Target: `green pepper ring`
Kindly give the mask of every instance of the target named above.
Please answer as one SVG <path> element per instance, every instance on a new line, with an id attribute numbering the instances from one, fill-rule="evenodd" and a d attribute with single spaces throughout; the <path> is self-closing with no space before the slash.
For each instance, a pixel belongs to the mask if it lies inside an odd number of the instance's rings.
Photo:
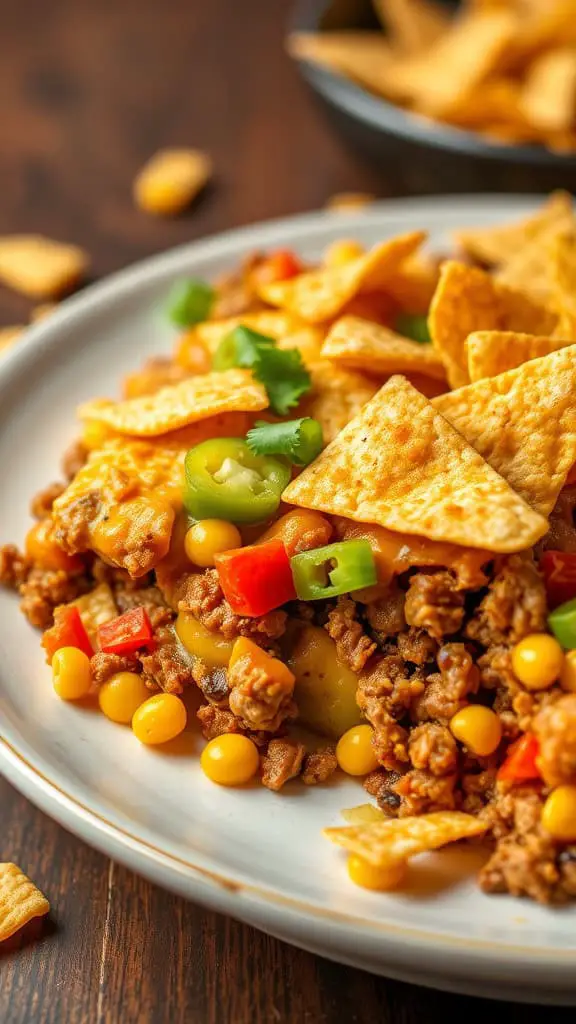
<path id="1" fill-rule="evenodd" d="M 291 477 L 291 470 L 288 463 L 278 458 L 253 454 L 245 441 L 240 438 L 215 438 L 203 442 L 188 451 L 185 458 L 185 474 L 184 505 L 189 515 L 196 519 L 216 518 L 235 523 L 253 523 L 264 522 L 272 517 L 279 507 L 281 496 Z M 257 491 L 244 483 L 234 484 L 234 479 L 220 483 L 213 476 L 228 457 L 241 465 L 258 473 L 263 480 Z"/>

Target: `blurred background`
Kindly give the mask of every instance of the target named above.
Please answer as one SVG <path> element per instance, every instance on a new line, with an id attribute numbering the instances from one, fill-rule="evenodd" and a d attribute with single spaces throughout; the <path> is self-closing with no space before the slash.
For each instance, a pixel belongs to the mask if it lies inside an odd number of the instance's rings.
<path id="1" fill-rule="evenodd" d="M 505 158 L 491 159 L 467 145 L 444 149 L 395 134 L 399 122 L 389 124 L 390 109 L 404 122 L 403 136 L 407 117 L 421 121 L 339 74 L 287 55 L 287 33 L 356 28 L 385 37 L 370 0 L 209 0 L 18 0 L 0 0 L 0 92 L 2 99 L 0 182 L 0 233 L 37 232 L 85 247 L 92 260 L 92 277 L 99 277 L 149 254 L 214 231 L 323 206 L 331 193 L 354 190 L 380 197 L 468 191 L 542 192 L 560 186 L 571 188 L 576 180 L 576 163 L 572 154 L 553 164 L 518 157 L 516 145 L 505 146 Z M 140 168 L 157 149 L 168 146 L 195 146 L 209 153 L 215 173 L 206 190 L 182 217 L 168 219 L 152 217 L 138 209 L 132 198 L 132 183 Z M 367 124 L 364 117 L 342 112 L 342 101 L 330 93 L 326 81 L 351 90 L 378 107 L 381 125 Z M 28 301 L 2 288 L 0 295 L 0 323 L 9 324 L 28 319 Z M 449 79 L 457 79 L 470 58 L 462 57 L 450 66 Z M 502 8 L 496 0 L 471 0 L 470 8 Z M 447 130 L 445 125 L 428 122 L 425 132 Z M 571 25 L 576 26 L 576 5 L 570 1 Z M 400 12 L 405 3 L 398 0 L 390 6 Z M 439 74 L 430 72 L 426 80 L 437 83 Z M 476 31 L 474 50 L 484 44 Z M 539 0 L 552 9 L 557 0 Z M 326 75 L 321 86 L 315 72 Z M 527 6 L 538 0 L 516 0 Z"/>

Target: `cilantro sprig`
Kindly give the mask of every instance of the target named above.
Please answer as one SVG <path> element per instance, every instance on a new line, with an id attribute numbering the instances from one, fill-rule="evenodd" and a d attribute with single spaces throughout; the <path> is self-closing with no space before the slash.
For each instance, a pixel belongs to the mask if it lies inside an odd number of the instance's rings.
<path id="1" fill-rule="evenodd" d="M 214 370 L 225 370 L 235 366 L 251 369 L 256 379 L 265 387 L 272 411 L 278 415 L 286 415 L 311 388 L 311 378 L 303 363 L 300 352 L 296 349 L 282 350 L 277 348 L 273 339 L 240 325 L 223 338 L 214 356 L 213 365 Z"/>
<path id="2" fill-rule="evenodd" d="M 247 443 L 252 452 L 257 455 L 284 455 L 296 466 L 306 466 L 321 452 L 324 443 L 321 424 L 310 416 L 280 423 L 269 423 L 258 420 L 255 425 L 247 434 Z"/>

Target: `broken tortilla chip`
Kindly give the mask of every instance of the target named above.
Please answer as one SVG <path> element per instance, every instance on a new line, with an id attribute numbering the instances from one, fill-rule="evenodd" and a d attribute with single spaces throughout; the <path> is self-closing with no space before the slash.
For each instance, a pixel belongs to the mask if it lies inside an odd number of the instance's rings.
<path id="1" fill-rule="evenodd" d="M 371 91 L 381 95 L 388 95 L 393 89 L 394 78 L 389 69 L 395 59 L 388 42 L 380 32 L 353 30 L 351 31 L 309 32 L 295 32 L 290 34 L 287 41 L 287 49 L 290 56 L 298 60 L 308 61 L 326 68 L 331 71 L 350 78 Z"/>
<path id="2" fill-rule="evenodd" d="M 526 362 L 546 355 L 561 348 L 574 344 L 573 340 L 537 336 L 515 332 L 481 331 L 470 334 L 466 343 L 469 376 L 472 383 L 485 378 L 493 377 L 519 366 Z"/>
<path id="3" fill-rule="evenodd" d="M 261 411 L 269 405 L 265 388 L 256 381 L 248 370 L 231 369 L 224 372 L 209 373 L 186 379 L 180 383 L 163 388 L 153 394 L 118 402 L 107 400 L 96 400 L 83 404 L 78 411 L 80 418 L 104 423 L 120 434 L 136 437 L 156 437 L 225 412 L 238 411 L 242 412 Z"/>
<path id="4" fill-rule="evenodd" d="M 468 255 L 482 263 L 491 266 L 506 264 L 542 235 L 552 230 L 571 226 L 574 222 L 571 196 L 567 192 L 555 191 L 535 213 L 524 219 L 502 226 L 463 229 L 453 233 L 453 237 L 461 249 Z"/>
<path id="5" fill-rule="evenodd" d="M 9 938 L 34 918 L 44 916 L 50 912 L 50 904 L 43 894 L 21 870 L 15 863 L 6 862 L 0 864 L 0 942 Z"/>
<path id="6" fill-rule="evenodd" d="M 544 516 L 550 513 L 576 459 L 576 347 L 572 345 L 526 363 L 497 377 L 481 380 L 468 386 L 435 398 L 432 404 L 488 462 L 532 508 Z"/>
<path id="7" fill-rule="evenodd" d="M 456 811 L 438 811 L 423 815 L 369 822 L 357 825 L 324 829 L 323 834 L 333 842 L 351 852 L 359 855 L 377 867 L 385 867 L 399 861 L 406 861 L 411 857 L 428 851 L 435 850 L 449 843 L 481 835 L 486 832 L 488 824 L 471 815 Z"/>
<path id="8" fill-rule="evenodd" d="M 431 403 L 402 377 L 396 376 L 390 379 L 352 422 L 347 425 L 336 438 L 285 490 L 282 499 L 288 503 L 345 517 L 356 522 L 374 523 L 395 531 L 497 552 L 519 551 L 531 545 L 547 531 L 547 521 L 534 512 L 435 409 Z"/>
<path id="9" fill-rule="evenodd" d="M 568 47 L 560 47 L 544 53 L 536 59 L 530 68 L 522 90 L 519 102 L 520 109 L 527 121 L 542 132 L 559 132 L 571 130 L 576 116 L 576 49 Z"/>
<path id="10" fill-rule="evenodd" d="M 467 358 L 465 343 L 469 333 L 480 330 L 508 330 L 545 335 L 552 334 L 558 319 L 555 313 L 521 293 L 498 284 L 485 272 L 478 268 L 452 261 L 447 261 L 442 265 L 439 283 L 431 303 L 428 324 L 432 342 L 444 363 L 451 386 L 457 388 L 469 382 Z"/>
<path id="11" fill-rule="evenodd" d="M 381 23 L 395 51 L 407 56 L 411 56 L 426 49 L 438 40 L 449 26 L 449 14 L 444 6 L 431 0 L 373 0 L 373 5 Z"/>
<path id="12" fill-rule="evenodd" d="M 408 339 L 383 326 L 355 317 L 343 317 L 335 323 L 329 332 L 322 348 L 322 356 L 343 366 L 379 376 L 389 376 L 394 373 L 417 373 L 444 381 L 447 375 L 442 360 L 432 345 L 419 343 Z"/>
<path id="13" fill-rule="evenodd" d="M 422 243 L 426 236 L 424 232 L 417 231 L 395 237 L 376 246 L 369 252 L 339 266 L 319 268 L 286 280 L 260 285 L 259 292 L 261 298 L 272 305 L 279 307 L 309 323 L 317 323 L 331 319 L 339 314 L 346 303 L 359 293 L 385 289 L 387 279 Z"/>
<path id="14" fill-rule="evenodd" d="M 360 373 L 335 366 L 327 360 L 322 359 L 306 364 L 312 379 L 312 389 L 299 403 L 297 416 L 311 416 L 321 423 L 325 443 L 332 441 L 347 423 L 355 417 L 363 406 L 371 399 L 378 389 L 378 384 Z"/>

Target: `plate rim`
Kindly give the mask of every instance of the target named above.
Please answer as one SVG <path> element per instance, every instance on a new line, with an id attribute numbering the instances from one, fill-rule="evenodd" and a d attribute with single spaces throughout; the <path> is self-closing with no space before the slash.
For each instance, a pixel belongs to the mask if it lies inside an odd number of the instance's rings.
<path id="1" fill-rule="evenodd" d="M 0 725 L 0 770 L 16 788 L 54 819 L 92 845 L 163 886 L 220 911 L 242 919 L 298 944 L 298 921 L 311 923 L 322 940 L 322 951 L 338 959 L 346 959 L 346 937 L 361 938 L 379 964 L 370 968 L 387 970 L 391 958 L 401 963 L 416 953 L 425 954 L 429 967 L 433 958 L 438 978 L 448 970 L 448 977 L 470 978 L 482 968 L 486 979 L 497 963 L 503 982 L 519 981 L 518 968 L 530 967 L 533 982 L 550 986 L 552 969 L 556 986 L 573 986 L 574 951 L 554 949 L 451 936 L 430 930 L 379 922 L 283 895 L 280 891 L 244 884 L 152 846 L 144 838 L 131 835 L 51 780 L 21 751 L 26 744 Z M 412 220 L 420 212 L 431 226 L 434 220 L 442 221 L 447 208 L 482 206 L 495 218 L 504 208 L 509 214 L 529 212 L 543 196 L 514 196 L 486 194 L 384 200 L 359 213 L 342 215 L 325 210 L 270 220 L 226 231 L 170 249 L 121 270 L 64 302 L 48 321 L 35 325 L 23 342 L 6 355 L 0 367 L 0 396 L 37 356 L 58 349 L 61 326 L 68 326 L 140 284 L 159 281 L 185 271 L 186 260 L 198 261 L 220 256 L 235 258 L 237 249 L 265 243 L 262 238 L 280 233 L 283 243 L 306 232 L 309 245 L 314 234 L 325 235 L 327 225 L 342 233 L 373 224 L 375 214 L 383 218 L 382 230 L 394 229 L 402 219 Z M 286 918 L 296 915 L 296 919 L 286 928 Z"/>

